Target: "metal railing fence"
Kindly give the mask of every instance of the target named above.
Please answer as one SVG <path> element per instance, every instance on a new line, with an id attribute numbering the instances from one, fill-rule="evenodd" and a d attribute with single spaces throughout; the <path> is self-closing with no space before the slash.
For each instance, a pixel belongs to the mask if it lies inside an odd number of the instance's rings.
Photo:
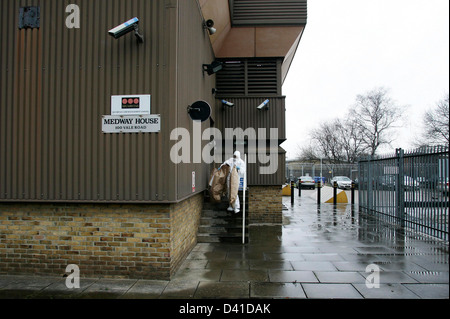
<path id="1" fill-rule="evenodd" d="M 358 162 L 359 178 L 359 202 L 360 212 L 375 215 L 388 222 L 392 223 L 441 239 L 448 241 L 448 217 L 449 205 L 448 196 L 449 188 L 448 184 L 449 174 L 449 152 L 448 147 L 439 146 L 422 148 L 406 152 L 402 149 L 397 149 L 394 155 L 361 158 Z"/>

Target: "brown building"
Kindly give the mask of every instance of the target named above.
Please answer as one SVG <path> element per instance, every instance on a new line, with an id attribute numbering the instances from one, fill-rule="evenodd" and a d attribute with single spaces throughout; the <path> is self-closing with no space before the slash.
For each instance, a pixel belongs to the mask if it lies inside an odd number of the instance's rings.
<path id="1" fill-rule="evenodd" d="M 174 162 L 172 152 L 178 141 L 172 137 L 183 131 L 195 136 L 196 124 L 202 132 L 209 127 L 216 127 L 223 135 L 216 143 L 224 145 L 237 144 L 242 136 L 245 153 L 254 160 L 248 166 L 249 189 L 249 216 L 252 221 L 281 222 L 281 189 L 285 173 L 285 152 L 279 146 L 285 139 L 285 101 L 281 88 L 306 25 L 306 0 L 278 1 L 208 0 L 19 0 L 2 0 L 0 6 L 0 273 L 62 274 L 68 264 L 79 264 L 82 276 L 95 275 L 168 279 L 195 245 L 198 225 L 212 164 L 194 160 L 197 149 L 191 144 L 190 161 Z M 131 32 L 116 39 L 107 32 L 136 16 L 139 28 L 136 38 Z M 201 100 L 211 107 L 211 116 L 201 123 L 192 120 L 188 107 Z M 265 131 L 264 143 L 254 144 L 248 136 L 225 135 L 227 128 L 253 129 L 257 132 Z M 279 167 L 272 174 L 261 174 L 257 154 L 263 152 Z M 221 61 L 221 71 L 210 75 L 205 69 L 215 61 Z M 215 156 L 224 160 L 234 151 L 224 148 Z M 260 110 L 256 107 L 268 99 L 270 107 Z M 214 21 L 214 33 L 207 28 L 206 20 Z M 222 99 L 234 103 L 232 108 L 223 106 Z M 203 140 L 198 148 L 203 149 L 209 141 Z M 260 202 L 272 198 L 270 205 Z"/>

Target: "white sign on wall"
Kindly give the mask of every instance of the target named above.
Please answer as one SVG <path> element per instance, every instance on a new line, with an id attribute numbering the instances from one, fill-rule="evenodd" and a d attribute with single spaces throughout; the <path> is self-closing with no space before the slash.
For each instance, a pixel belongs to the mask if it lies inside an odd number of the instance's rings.
<path id="1" fill-rule="evenodd" d="M 160 115 L 144 115 L 124 116 L 104 115 L 102 118 L 102 129 L 103 133 L 156 133 L 160 132 L 161 128 L 161 120 Z"/>
<path id="2" fill-rule="evenodd" d="M 151 95 L 115 95 L 111 97 L 111 115 L 151 115 Z"/>

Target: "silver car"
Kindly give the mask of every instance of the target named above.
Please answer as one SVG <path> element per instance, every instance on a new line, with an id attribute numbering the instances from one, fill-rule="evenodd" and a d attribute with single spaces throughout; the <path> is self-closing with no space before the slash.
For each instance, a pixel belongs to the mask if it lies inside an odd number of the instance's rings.
<path id="1" fill-rule="evenodd" d="M 444 195 L 448 195 L 449 193 L 449 180 L 447 177 L 445 181 L 443 180 L 439 181 L 436 186 L 436 190 L 443 193 Z"/>
<path id="2" fill-rule="evenodd" d="M 310 189 L 315 189 L 315 180 L 310 176 L 301 176 L 298 181 L 300 186 L 300 188 L 305 189 L 309 188 Z"/>
<path id="3" fill-rule="evenodd" d="M 336 182 L 339 189 L 351 189 L 352 181 L 351 179 L 345 176 L 336 176 L 332 178 L 330 182 L 333 187 L 334 183 L 335 182 Z"/>

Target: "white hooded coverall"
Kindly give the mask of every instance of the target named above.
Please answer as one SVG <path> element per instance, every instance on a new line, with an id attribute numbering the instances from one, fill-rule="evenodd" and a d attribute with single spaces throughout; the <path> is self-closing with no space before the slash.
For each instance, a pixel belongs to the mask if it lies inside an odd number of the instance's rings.
<path id="1" fill-rule="evenodd" d="M 236 151 L 233 156 L 233 157 L 229 159 L 222 164 L 219 169 L 223 166 L 225 165 L 229 165 L 230 167 L 230 173 L 235 166 L 236 166 L 239 177 L 240 178 L 244 177 L 246 170 L 245 163 L 241 158 L 240 152 Z M 236 199 L 234 207 L 231 206 L 227 209 L 230 211 L 234 210 L 235 213 L 238 213 L 240 210 L 240 203 L 239 196 L 237 196 Z M 230 190 L 230 174 L 227 178 L 228 193 Z"/>

